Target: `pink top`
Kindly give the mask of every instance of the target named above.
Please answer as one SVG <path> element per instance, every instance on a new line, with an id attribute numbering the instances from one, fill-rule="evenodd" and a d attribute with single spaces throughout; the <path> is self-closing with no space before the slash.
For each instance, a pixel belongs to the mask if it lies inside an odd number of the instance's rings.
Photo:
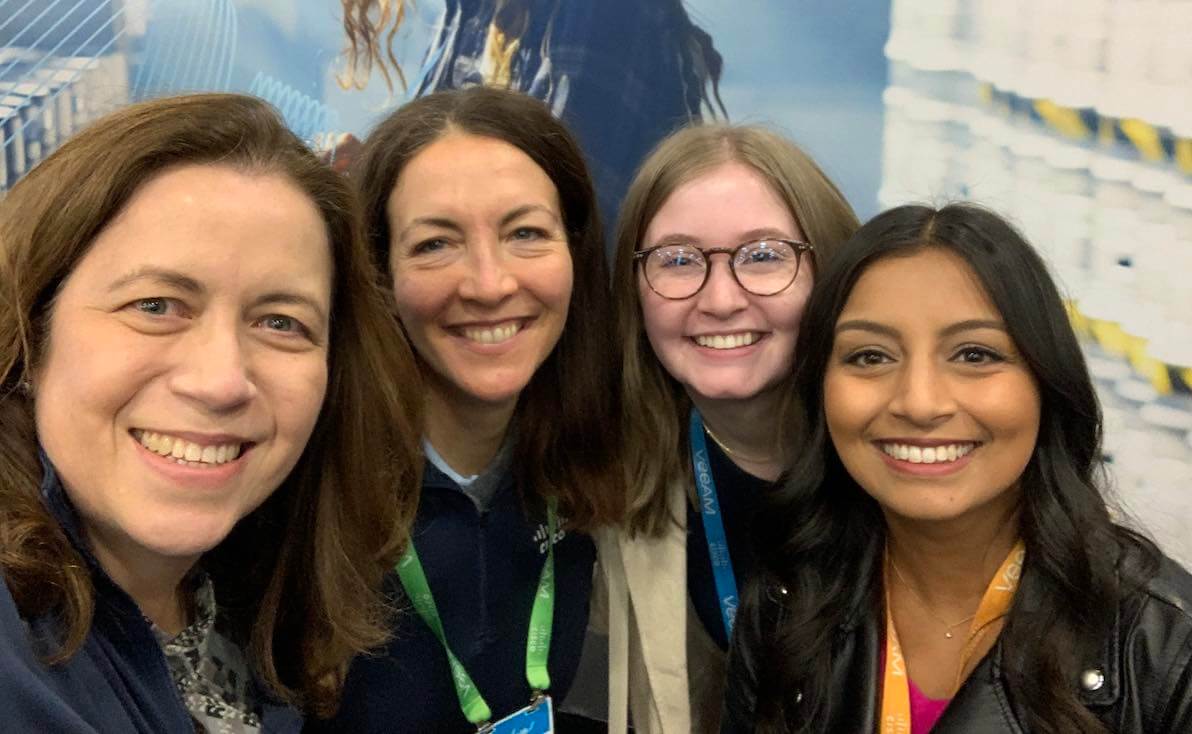
<path id="1" fill-rule="evenodd" d="M 922 734 L 930 731 L 935 725 L 952 699 L 932 699 L 923 694 L 913 681 L 908 678 L 908 682 L 911 713 L 911 731 L 915 734 Z"/>
<path id="2" fill-rule="evenodd" d="M 932 699 L 923 694 L 912 679 L 908 678 L 908 684 L 911 713 L 911 731 L 915 734 L 925 734 L 931 730 L 942 716 L 951 699 Z M 886 662 L 885 645 L 882 645 L 879 650 L 879 671 L 884 671 Z M 879 684 L 881 679 L 879 672 Z"/>

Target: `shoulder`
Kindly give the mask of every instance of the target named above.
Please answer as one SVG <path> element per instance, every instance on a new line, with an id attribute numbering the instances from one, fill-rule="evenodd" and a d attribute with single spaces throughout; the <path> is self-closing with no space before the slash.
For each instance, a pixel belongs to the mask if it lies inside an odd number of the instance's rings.
<path id="1" fill-rule="evenodd" d="M 1155 574 L 1123 599 L 1118 634 L 1126 687 L 1138 697 L 1140 715 L 1150 721 L 1154 730 L 1187 731 L 1192 724 L 1192 575 L 1172 559 L 1161 555 Z"/>
<path id="2" fill-rule="evenodd" d="M 1164 555 L 1159 555 L 1153 573 L 1124 597 L 1122 601 L 1124 620 L 1133 620 L 1129 624 L 1134 627 L 1144 626 L 1144 631 L 1155 632 L 1166 630 L 1178 635 L 1181 631 L 1192 636 L 1192 575 L 1176 561 Z"/>
<path id="3" fill-rule="evenodd" d="M 1161 556 L 1158 571 L 1147 584 L 1145 590 L 1146 596 L 1155 603 L 1168 609 L 1169 613 L 1187 623 L 1192 623 L 1192 574 L 1171 558 Z"/>
<path id="4" fill-rule="evenodd" d="M 23 617 L 3 576 L 0 574 L 0 679 L 7 678 L 15 666 L 26 670 L 37 660 L 33 649 L 32 636 L 34 629 L 43 626 L 38 619 L 31 623 Z"/>

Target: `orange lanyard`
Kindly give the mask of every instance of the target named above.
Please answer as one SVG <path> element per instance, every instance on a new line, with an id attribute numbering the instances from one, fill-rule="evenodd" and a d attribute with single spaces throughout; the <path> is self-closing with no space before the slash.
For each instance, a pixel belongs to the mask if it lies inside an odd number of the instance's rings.
<path id="1" fill-rule="evenodd" d="M 888 574 L 884 580 L 886 603 L 886 651 L 883 678 L 881 716 L 879 724 L 880 734 L 912 734 L 909 682 L 906 667 L 890 610 Z M 988 585 L 972 623 L 962 652 L 957 674 L 957 684 L 973 653 L 987 633 L 991 624 L 1008 614 L 1021 574 L 1026 551 L 1020 539 L 1015 544 Z"/>

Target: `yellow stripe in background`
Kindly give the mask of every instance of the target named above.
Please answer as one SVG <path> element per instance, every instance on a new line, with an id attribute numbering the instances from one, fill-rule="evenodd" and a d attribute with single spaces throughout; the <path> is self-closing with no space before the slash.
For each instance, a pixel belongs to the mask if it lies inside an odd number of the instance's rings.
<path id="1" fill-rule="evenodd" d="M 1070 323 L 1077 336 L 1083 338 L 1092 336 L 1090 324 L 1090 320 L 1080 312 L 1078 307 L 1075 301 L 1067 300 L 1065 304 Z"/>
<path id="2" fill-rule="evenodd" d="M 1036 111 L 1045 122 L 1066 137 L 1079 140 L 1089 139 L 1092 133 L 1085 124 L 1078 111 L 1072 108 L 1061 106 L 1047 99 L 1039 99 L 1034 102 L 1034 107 Z"/>
<path id="3" fill-rule="evenodd" d="M 1136 373 L 1145 378 L 1159 394 L 1166 395 L 1172 393 L 1172 386 L 1166 364 L 1150 355 L 1147 350 L 1148 340 L 1140 337 L 1124 334 L 1126 340 L 1128 357 L 1130 362 Z"/>
<path id="4" fill-rule="evenodd" d="M 1091 321 L 1090 328 L 1092 334 L 1100 346 L 1109 353 L 1118 356 L 1127 356 L 1128 350 L 1127 336 L 1117 322 L 1095 319 Z"/>
<path id="5" fill-rule="evenodd" d="M 1120 123 L 1120 127 L 1123 133 L 1138 150 L 1145 160 L 1153 162 L 1163 160 L 1165 156 L 1158 128 L 1138 118 L 1123 119 Z"/>
<path id="6" fill-rule="evenodd" d="M 1181 171 L 1192 176 L 1192 138 L 1179 138 L 1175 144 L 1175 160 Z"/>

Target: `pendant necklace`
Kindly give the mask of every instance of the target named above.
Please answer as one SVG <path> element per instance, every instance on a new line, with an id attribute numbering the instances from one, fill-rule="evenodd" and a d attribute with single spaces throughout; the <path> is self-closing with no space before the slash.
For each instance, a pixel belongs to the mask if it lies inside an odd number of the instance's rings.
<path id="1" fill-rule="evenodd" d="M 896 575 L 922 608 L 944 626 L 945 630 L 945 638 L 950 639 L 954 637 L 952 630 L 960 626 L 973 620 L 976 616 L 976 612 L 957 622 L 950 624 L 936 613 L 932 609 L 909 582 L 904 577 L 893 560 L 892 556 L 888 556 L 889 563 Z"/>
<path id="2" fill-rule="evenodd" d="M 765 458 L 755 458 L 744 455 L 730 448 L 722 441 L 721 441 L 705 422 L 703 427 L 706 434 L 712 439 L 714 443 L 728 455 L 746 462 L 757 464 L 767 464 L 773 459 Z"/>

